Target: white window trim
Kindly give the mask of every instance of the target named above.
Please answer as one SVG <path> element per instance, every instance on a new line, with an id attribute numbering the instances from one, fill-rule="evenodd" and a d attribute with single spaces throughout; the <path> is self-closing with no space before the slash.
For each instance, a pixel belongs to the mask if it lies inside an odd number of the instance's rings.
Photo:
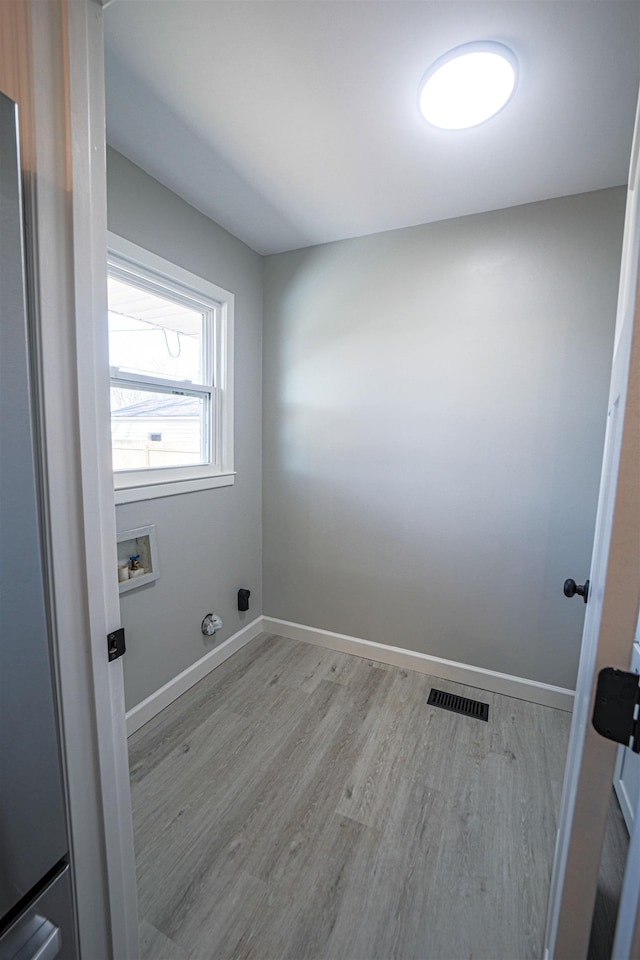
<path id="1" fill-rule="evenodd" d="M 234 294 L 180 267 L 121 237 L 108 232 L 108 257 L 110 265 L 137 267 L 164 280 L 184 287 L 196 297 L 203 295 L 219 304 L 220 354 L 217 371 L 219 380 L 216 402 L 213 407 L 216 420 L 214 435 L 216 449 L 212 464 L 177 467 L 163 467 L 145 470 L 114 472 L 114 495 L 116 504 L 138 501 L 232 485 L 235 477 L 233 465 L 233 396 Z"/>

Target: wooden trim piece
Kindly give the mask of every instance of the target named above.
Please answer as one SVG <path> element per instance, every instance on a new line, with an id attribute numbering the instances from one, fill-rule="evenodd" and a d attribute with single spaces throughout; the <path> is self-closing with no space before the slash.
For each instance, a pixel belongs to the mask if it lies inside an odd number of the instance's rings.
<path id="1" fill-rule="evenodd" d="M 30 0 L 22 0 L 24 2 L 0 3 L 0 90 L 19 105 L 19 124 L 21 165 L 23 174 L 24 204 L 30 203 L 29 177 L 36 171 L 32 69 L 32 51 L 31 6 Z M 24 220 L 30 220 L 27 214 Z"/>
<path id="2" fill-rule="evenodd" d="M 204 490 L 234 485 L 236 472 L 226 474 L 218 474 L 198 479 L 190 479 L 163 483 L 155 482 L 144 485 L 115 488 L 114 493 L 114 501 L 116 505 L 127 503 L 197 492 Z"/>

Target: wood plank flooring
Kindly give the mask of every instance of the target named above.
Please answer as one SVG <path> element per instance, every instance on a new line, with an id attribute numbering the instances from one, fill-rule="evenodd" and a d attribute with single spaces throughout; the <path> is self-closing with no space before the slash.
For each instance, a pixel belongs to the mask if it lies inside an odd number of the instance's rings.
<path id="1" fill-rule="evenodd" d="M 566 713 L 265 634 L 210 674 L 131 738 L 130 754 L 143 960 L 500 960 L 540 958 L 570 718 Z M 426 705 L 431 686 L 490 702 L 489 723 Z"/>

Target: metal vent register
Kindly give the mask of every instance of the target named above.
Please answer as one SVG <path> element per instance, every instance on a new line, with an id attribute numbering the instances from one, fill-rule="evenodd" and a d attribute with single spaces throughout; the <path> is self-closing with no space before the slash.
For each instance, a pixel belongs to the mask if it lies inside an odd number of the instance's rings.
<path id="1" fill-rule="evenodd" d="M 428 700 L 428 704 L 439 707 L 454 712 L 486 721 L 488 721 L 489 709 L 489 704 L 459 696 L 432 688 Z"/>

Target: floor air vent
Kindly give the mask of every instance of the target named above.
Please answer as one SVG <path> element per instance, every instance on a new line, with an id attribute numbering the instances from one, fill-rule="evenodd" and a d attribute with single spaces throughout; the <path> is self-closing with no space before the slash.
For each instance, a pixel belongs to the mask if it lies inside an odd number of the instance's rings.
<path id="1" fill-rule="evenodd" d="M 428 704 L 440 707 L 447 710 L 486 721 L 488 721 L 489 708 L 489 704 L 473 700 L 446 692 L 438 690 L 432 688 L 428 700 Z"/>

